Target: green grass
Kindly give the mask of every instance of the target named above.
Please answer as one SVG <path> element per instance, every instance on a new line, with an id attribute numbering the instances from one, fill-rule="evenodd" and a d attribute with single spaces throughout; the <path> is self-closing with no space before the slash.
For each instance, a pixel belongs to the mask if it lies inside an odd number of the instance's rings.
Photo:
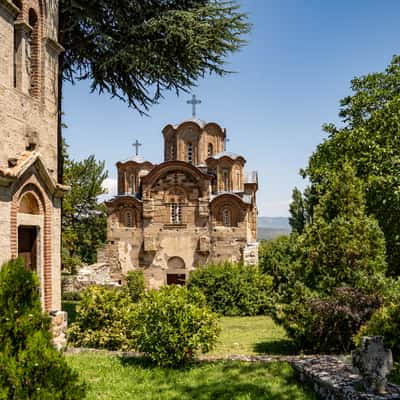
<path id="1" fill-rule="evenodd" d="M 296 353 L 293 343 L 288 337 L 284 329 L 278 325 L 268 316 L 257 316 L 255 317 L 222 317 L 221 322 L 222 329 L 216 349 L 209 354 L 212 355 L 220 356 L 232 354 L 243 355 L 268 354 L 281 355 Z"/>
<path id="2" fill-rule="evenodd" d="M 82 353 L 67 356 L 68 363 L 77 370 L 88 385 L 88 394 L 86 400 L 185 400 L 254 400 L 259 399 L 282 400 L 317 400 L 316 396 L 307 389 L 302 388 L 295 380 L 292 368 L 287 363 L 272 363 L 268 364 L 233 362 L 202 363 L 178 370 L 158 368 L 148 365 L 143 359 L 125 358 L 98 353 Z"/>

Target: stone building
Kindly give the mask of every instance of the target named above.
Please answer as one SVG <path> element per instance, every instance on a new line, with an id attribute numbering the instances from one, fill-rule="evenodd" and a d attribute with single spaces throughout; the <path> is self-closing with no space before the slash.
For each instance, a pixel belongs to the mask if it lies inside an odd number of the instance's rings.
<path id="1" fill-rule="evenodd" d="M 190 271 L 201 265 L 212 262 L 219 263 L 224 261 L 243 262 L 250 264 L 257 264 L 256 221 L 257 216 L 256 197 L 258 186 L 256 171 L 245 174 L 244 169 L 246 161 L 242 156 L 224 151 L 227 131 L 214 122 L 207 123 L 194 118 L 177 125 L 168 125 L 163 129 L 164 143 L 164 162 L 156 165 L 138 156 L 117 163 L 118 175 L 118 195 L 106 203 L 108 210 L 107 245 L 98 252 L 98 262 L 108 264 L 115 279 L 121 278 L 130 270 L 143 269 L 149 287 L 156 288 L 165 284 L 184 282 Z"/>
<path id="2" fill-rule="evenodd" d="M 64 49 L 57 43 L 58 17 L 58 0 L 0 0 L 0 228 L 0 265 L 9 259 L 21 256 L 25 259 L 26 267 L 37 272 L 40 280 L 42 305 L 46 311 L 61 309 L 60 283 L 60 216 L 61 198 L 66 189 L 58 181 L 58 148 L 57 135 L 58 113 L 58 55 Z"/>

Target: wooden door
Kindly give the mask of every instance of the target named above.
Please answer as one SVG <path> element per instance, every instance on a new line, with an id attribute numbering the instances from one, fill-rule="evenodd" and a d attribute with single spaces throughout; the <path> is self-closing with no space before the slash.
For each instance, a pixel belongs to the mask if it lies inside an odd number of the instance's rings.
<path id="1" fill-rule="evenodd" d="M 37 236 L 38 236 L 36 227 L 20 226 L 18 229 L 18 256 L 23 258 L 25 263 L 25 268 L 32 271 L 37 271 Z"/>
<path id="2" fill-rule="evenodd" d="M 172 284 L 185 285 L 185 274 L 167 274 L 167 284 L 170 285 Z"/>

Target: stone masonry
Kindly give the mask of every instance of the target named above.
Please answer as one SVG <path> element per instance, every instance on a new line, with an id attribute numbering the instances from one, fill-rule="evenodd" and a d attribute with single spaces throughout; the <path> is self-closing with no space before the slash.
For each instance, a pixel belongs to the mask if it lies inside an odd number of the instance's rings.
<path id="1" fill-rule="evenodd" d="M 0 227 L 0 265 L 12 258 L 19 256 L 25 260 L 26 267 L 36 272 L 39 276 L 42 305 L 45 311 L 52 311 L 60 325 L 62 317 L 57 314 L 61 308 L 60 261 L 61 199 L 67 188 L 60 184 L 58 178 L 58 145 L 57 136 L 58 114 L 58 56 L 63 49 L 57 42 L 58 18 L 58 0 L 0 0 Z"/>
<path id="2" fill-rule="evenodd" d="M 117 163 L 118 175 L 118 195 L 106 203 L 108 211 L 107 245 L 98 251 L 98 262 L 108 264 L 112 270 L 115 278 L 115 271 L 119 269 L 121 278 L 130 270 L 142 269 L 149 288 L 157 288 L 164 284 L 183 283 L 192 270 L 207 263 L 219 263 L 227 261 L 257 264 L 256 220 L 257 216 L 256 197 L 258 182 L 256 171 L 245 175 L 244 168 L 246 161 L 242 156 L 224 151 L 227 131 L 214 122 L 205 122 L 194 118 L 177 125 L 168 125 L 163 129 L 164 141 L 164 162 L 157 166 L 138 155 Z"/>

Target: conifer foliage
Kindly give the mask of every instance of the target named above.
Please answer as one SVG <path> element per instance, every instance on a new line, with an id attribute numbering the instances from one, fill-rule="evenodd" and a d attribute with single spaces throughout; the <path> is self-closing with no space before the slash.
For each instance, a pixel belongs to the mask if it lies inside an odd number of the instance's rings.
<path id="1" fill-rule="evenodd" d="M 78 381 L 78 375 L 68 367 L 63 357 L 52 345 L 50 329 L 50 318 L 42 313 L 38 291 L 38 280 L 35 274 L 24 269 L 22 260 L 14 260 L 3 265 L 0 270 L 0 400 L 18 399 L 45 400 L 72 400 L 84 398 L 85 389 L 84 385 Z"/>

